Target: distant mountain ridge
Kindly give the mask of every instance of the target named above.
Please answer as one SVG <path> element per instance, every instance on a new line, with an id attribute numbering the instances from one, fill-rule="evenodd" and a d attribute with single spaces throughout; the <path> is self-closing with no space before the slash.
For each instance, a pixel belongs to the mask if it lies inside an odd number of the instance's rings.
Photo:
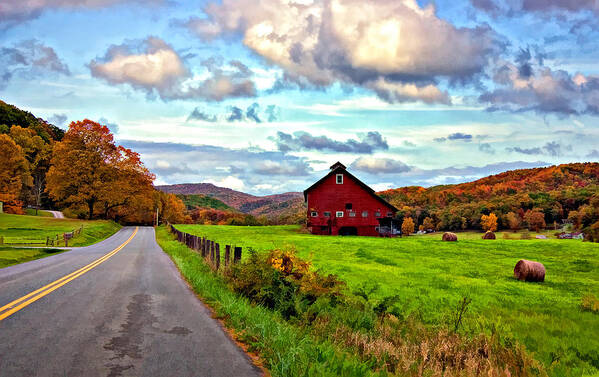
<path id="1" fill-rule="evenodd" d="M 303 194 L 300 192 L 292 192 L 263 196 L 257 196 L 238 191 L 228 188 L 220 187 L 210 183 L 186 183 L 184 184 L 178 184 L 155 186 L 158 190 L 179 195 L 203 195 L 217 199 L 232 208 L 241 212 L 257 216 L 265 216 L 271 220 L 283 223 L 296 223 L 305 216 L 303 205 Z"/>

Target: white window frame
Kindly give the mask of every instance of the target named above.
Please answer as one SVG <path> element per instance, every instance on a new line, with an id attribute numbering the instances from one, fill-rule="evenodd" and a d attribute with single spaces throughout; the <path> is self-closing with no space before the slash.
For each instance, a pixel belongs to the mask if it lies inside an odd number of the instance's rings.
<path id="1" fill-rule="evenodd" d="M 318 217 L 318 212 L 316 211 L 311 211 L 311 217 Z"/>
<path id="2" fill-rule="evenodd" d="M 336 216 L 337 218 L 341 218 L 344 217 L 344 211 L 336 211 Z"/>
<path id="3" fill-rule="evenodd" d="M 368 217 L 368 211 L 362 211 L 362 217 L 364 218 Z"/>
<path id="4" fill-rule="evenodd" d="M 379 210 L 375 211 L 375 217 L 381 217 L 381 212 L 382 211 Z"/>
<path id="5" fill-rule="evenodd" d="M 356 217 L 356 212 L 352 210 L 349 210 L 348 213 L 349 213 L 349 217 Z"/>
<path id="6" fill-rule="evenodd" d="M 343 179 L 344 181 L 343 175 L 344 174 L 336 174 L 336 184 L 343 184 Z"/>
<path id="7" fill-rule="evenodd" d="M 324 217 L 331 217 L 331 213 L 330 211 L 326 211 L 323 213 Z"/>

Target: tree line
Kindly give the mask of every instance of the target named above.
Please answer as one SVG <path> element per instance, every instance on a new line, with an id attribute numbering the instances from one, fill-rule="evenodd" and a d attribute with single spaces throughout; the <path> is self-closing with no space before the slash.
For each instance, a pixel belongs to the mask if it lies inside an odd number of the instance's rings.
<path id="1" fill-rule="evenodd" d="M 384 198 L 399 209 L 397 217 L 401 223 L 405 217 L 411 218 L 417 229 L 452 231 L 471 229 L 486 229 L 483 216 L 495 215 L 498 229 L 507 229 L 516 230 L 524 228 L 539 230 L 548 227 L 560 227 L 564 224 L 571 224 L 574 229 L 590 231 L 599 228 L 599 163 L 573 163 L 541 168 L 509 171 L 464 184 L 438 186 L 427 188 L 413 186 L 389 190 L 379 193 Z"/>
<path id="2" fill-rule="evenodd" d="M 68 216 L 91 219 L 110 219 L 123 223 L 153 223 L 157 212 L 160 219 L 178 223 L 186 221 L 185 207 L 182 201 L 174 195 L 161 192 L 153 187 L 155 176 L 145 167 L 138 153 L 116 144 L 110 130 L 105 126 L 87 119 L 71 123 L 65 132 L 14 107 L 0 103 L 0 122 L 19 122 L 10 126 L 4 124 L 0 125 L 0 199 L 4 204 L 5 212 L 23 215 L 25 206 L 42 207 L 60 207 Z"/>

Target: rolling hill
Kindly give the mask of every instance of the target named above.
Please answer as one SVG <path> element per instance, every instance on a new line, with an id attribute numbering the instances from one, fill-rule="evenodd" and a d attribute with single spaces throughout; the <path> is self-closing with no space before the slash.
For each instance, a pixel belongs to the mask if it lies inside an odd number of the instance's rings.
<path id="1" fill-rule="evenodd" d="M 180 184 L 156 186 L 157 189 L 167 193 L 171 193 L 184 196 L 197 195 L 212 198 L 217 200 L 229 207 L 240 212 L 253 215 L 257 217 L 261 216 L 265 216 L 274 223 L 297 223 L 304 220 L 305 212 L 303 194 L 299 192 L 293 192 L 264 196 L 257 196 L 226 188 L 221 187 L 208 183 L 188 183 L 184 184 Z M 208 201 L 204 201 L 206 208 L 223 209 Z"/>

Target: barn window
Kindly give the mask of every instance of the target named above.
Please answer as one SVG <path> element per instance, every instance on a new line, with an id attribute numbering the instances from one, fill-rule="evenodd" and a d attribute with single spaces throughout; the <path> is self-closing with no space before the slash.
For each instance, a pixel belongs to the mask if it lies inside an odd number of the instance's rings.
<path id="1" fill-rule="evenodd" d="M 381 216 L 381 212 L 380 211 L 376 211 L 375 213 L 375 217 L 380 217 Z"/>
<path id="2" fill-rule="evenodd" d="M 368 211 L 362 211 L 362 217 L 368 217 Z"/>
<path id="3" fill-rule="evenodd" d="M 352 210 L 352 203 L 346 203 L 345 205 L 345 209 L 348 210 Z"/>
<path id="4" fill-rule="evenodd" d="M 337 174 L 336 177 L 336 183 L 339 184 L 343 184 L 343 174 Z"/>
<path id="5" fill-rule="evenodd" d="M 336 217 L 342 217 L 344 216 L 344 212 L 342 211 L 336 211 Z"/>
<path id="6" fill-rule="evenodd" d="M 388 213 L 387 211 L 387 216 L 390 217 L 394 216 L 393 215 L 393 213 L 389 211 Z"/>
<path id="7" fill-rule="evenodd" d="M 355 217 L 356 215 L 357 214 L 353 211 L 349 211 L 349 217 Z"/>
<path id="8" fill-rule="evenodd" d="M 316 211 L 312 211 L 311 214 L 312 217 L 316 217 L 318 216 L 318 212 Z"/>
<path id="9" fill-rule="evenodd" d="M 324 217 L 331 217 L 331 212 L 327 211 L 324 212 Z"/>

